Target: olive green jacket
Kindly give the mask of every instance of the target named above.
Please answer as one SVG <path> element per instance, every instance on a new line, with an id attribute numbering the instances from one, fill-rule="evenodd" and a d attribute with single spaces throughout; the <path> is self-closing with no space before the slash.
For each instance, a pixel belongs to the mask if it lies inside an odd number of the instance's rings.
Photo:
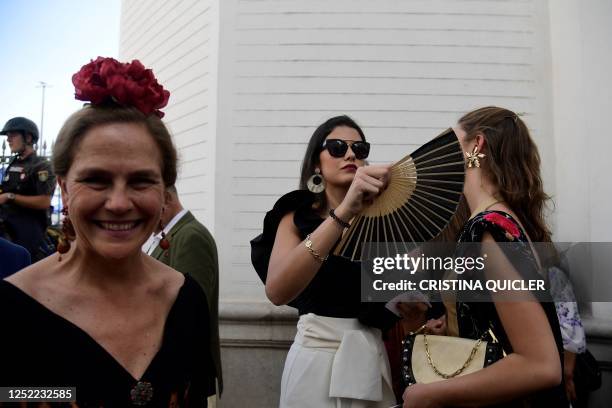
<path id="1" fill-rule="evenodd" d="M 178 271 L 189 275 L 197 281 L 203 289 L 207 298 L 210 315 L 211 353 L 216 369 L 219 392 L 222 392 L 222 377 L 218 323 L 218 300 L 219 282 L 218 259 L 215 241 L 209 231 L 188 211 L 171 229 L 166 235 L 170 242 L 170 248 L 164 252 L 158 245 L 152 253 L 151 256 Z"/>

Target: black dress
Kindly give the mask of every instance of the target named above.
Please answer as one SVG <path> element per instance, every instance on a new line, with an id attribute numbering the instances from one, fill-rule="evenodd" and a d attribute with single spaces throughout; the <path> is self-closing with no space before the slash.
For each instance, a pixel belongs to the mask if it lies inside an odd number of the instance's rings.
<path id="1" fill-rule="evenodd" d="M 516 271 L 520 274 L 522 279 L 542 278 L 538 272 L 538 266 L 527 237 L 520 225 L 512 216 L 502 211 L 486 211 L 478 214 L 464 225 L 458 239 L 458 255 L 475 255 L 462 252 L 460 243 L 476 243 L 481 242 L 484 234 L 489 232 L 496 242 L 513 244 L 504 245 L 502 249 Z M 508 354 L 512 353 L 512 347 L 492 301 L 486 302 L 467 302 L 458 301 L 457 306 L 457 318 L 460 337 L 476 339 L 483 337 L 488 341 L 492 340 L 488 334 L 489 328 L 500 342 L 504 350 Z M 502 406 L 539 407 L 553 407 L 557 408 L 569 406 L 565 393 L 563 383 L 553 388 L 541 391 L 527 398 Z M 563 347 L 561 334 L 554 302 L 539 300 L 544 311 L 554 337 L 561 364 L 563 363 Z M 474 250 L 475 246 L 463 246 L 470 251 Z"/>
<path id="2" fill-rule="evenodd" d="M 297 309 L 300 316 L 304 314 L 311 313 L 321 316 L 340 318 L 357 318 L 365 325 L 385 330 L 389 328 L 398 320 L 397 316 L 385 308 L 383 303 L 361 302 L 361 264 L 330 253 L 328 258 L 322 265 L 309 284 L 289 305 Z M 316 198 L 315 194 L 306 190 L 296 190 L 283 196 L 277 201 L 272 210 L 267 213 L 264 219 L 263 233 L 251 241 L 251 254 L 252 262 L 261 280 L 265 283 L 267 275 L 268 266 L 278 227 L 281 220 L 286 214 L 294 211 L 294 223 L 302 239 L 312 232 L 324 221 L 313 208 Z"/>
<path id="3" fill-rule="evenodd" d="M 84 331 L 69 321 L 58 315 L 7 281 L 0 282 L 0 386 L 67 386 L 76 387 L 77 407 L 207 407 L 207 396 L 213 394 L 214 369 L 209 351 L 208 309 L 204 292 L 192 278 L 186 275 L 185 280 L 169 313 L 164 328 L 162 345 L 140 380 L 133 378 L 109 353 Z M 53 406 L 71 406 L 68 404 L 58 403 Z"/>

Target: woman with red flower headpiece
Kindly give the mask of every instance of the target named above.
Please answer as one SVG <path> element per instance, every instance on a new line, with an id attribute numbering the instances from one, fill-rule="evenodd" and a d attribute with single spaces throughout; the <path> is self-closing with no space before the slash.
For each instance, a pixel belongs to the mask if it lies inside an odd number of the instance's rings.
<path id="1" fill-rule="evenodd" d="M 456 237 L 458 255 L 487 256 L 481 282 L 495 278 L 512 278 L 517 281 L 535 278 L 543 279 L 539 271 L 545 258 L 550 255 L 540 246 L 535 247 L 534 242 L 551 242 L 550 233 L 544 221 L 543 212 L 547 195 L 543 192 L 538 151 L 524 122 L 512 111 L 496 107 L 485 107 L 464 115 L 454 129 L 465 152 L 467 165 L 464 188 L 464 205 L 468 206 L 472 214 Z M 487 361 L 484 368 L 475 372 L 433 383 L 408 385 L 403 394 L 404 407 L 497 406 L 569 407 L 562 384 L 562 342 L 555 306 L 546 295 L 537 298 L 530 292 L 520 294 L 504 290 L 497 292 L 484 290 L 467 298 L 445 298 L 446 316 L 444 321 L 448 335 L 499 342 L 506 356 L 496 362 Z M 471 280 L 477 276 L 464 277 Z"/>
<path id="2" fill-rule="evenodd" d="M 159 225 L 166 198 L 165 190 L 176 182 L 176 152 L 169 133 L 161 119 L 169 94 L 140 62 L 121 63 L 111 58 L 98 58 L 85 66 L 73 76 L 77 99 L 90 103 L 69 117 L 61 129 L 53 150 L 53 164 L 61 190 L 64 209 L 63 237 L 57 253 L 0 282 L 0 326 L 5 330 L 0 338 L 0 386 L 76 387 L 76 395 L 63 393 L 67 400 L 76 400 L 76 406 L 117 407 L 139 406 L 206 407 L 208 395 L 213 394 L 214 368 L 209 351 L 209 317 L 205 294 L 193 279 L 170 268 L 143 253 L 140 247 Z"/>

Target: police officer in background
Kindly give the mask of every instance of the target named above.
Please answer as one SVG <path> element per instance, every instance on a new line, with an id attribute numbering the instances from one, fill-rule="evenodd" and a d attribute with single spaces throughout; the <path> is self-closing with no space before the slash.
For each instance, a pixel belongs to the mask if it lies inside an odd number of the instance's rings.
<path id="1" fill-rule="evenodd" d="M 0 229 L 14 243 L 24 247 L 30 252 L 33 263 L 49 255 L 48 240 L 46 236 L 46 231 L 48 224 L 48 212 L 50 208 L 51 200 L 55 187 L 55 177 L 52 171 L 50 163 L 44 158 L 38 157 L 34 148 L 39 138 L 38 128 L 34 122 L 24 117 L 15 117 L 8 121 L 0 133 L 7 136 L 9 147 L 14 155 L 5 171 L 0 188 Z"/>

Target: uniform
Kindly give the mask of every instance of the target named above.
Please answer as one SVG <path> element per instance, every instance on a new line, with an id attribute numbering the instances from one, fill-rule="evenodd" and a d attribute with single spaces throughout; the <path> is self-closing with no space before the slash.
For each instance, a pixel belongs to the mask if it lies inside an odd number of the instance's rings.
<path id="1" fill-rule="evenodd" d="M 11 241 L 26 248 L 30 253 L 33 261 L 39 260 L 48 255 L 46 240 L 46 231 L 48 224 L 48 210 L 42 210 L 27 208 L 12 202 L 7 202 L 0 206 L 0 217 L 3 221 L 4 228 Z M 44 158 L 38 156 L 34 152 L 24 159 L 15 156 L 5 170 L 0 189 L 0 193 L 12 193 L 27 196 L 47 195 L 51 196 L 55 188 L 55 177 L 52 171 L 50 163 Z"/>

